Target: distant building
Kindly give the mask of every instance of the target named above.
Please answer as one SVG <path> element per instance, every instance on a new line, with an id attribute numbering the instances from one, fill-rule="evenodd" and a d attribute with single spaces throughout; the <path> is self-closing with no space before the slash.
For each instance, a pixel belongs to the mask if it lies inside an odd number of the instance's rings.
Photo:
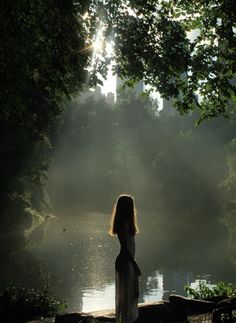
<path id="1" fill-rule="evenodd" d="M 111 92 L 107 93 L 106 99 L 109 104 L 114 104 L 115 102 L 115 94 Z"/>
<path id="2" fill-rule="evenodd" d="M 170 115 L 174 115 L 178 112 L 177 111 L 174 107 L 174 98 L 172 97 L 169 99 L 165 99 L 164 97 L 163 102 L 163 113 Z"/>
<path id="3" fill-rule="evenodd" d="M 140 81 L 135 85 L 134 90 L 137 96 L 140 96 L 144 91 L 144 81 L 142 80 Z"/>
<path id="4" fill-rule="evenodd" d="M 106 101 L 108 104 L 113 105 L 115 102 L 115 93 L 111 92 L 107 93 L 106 95 L 102 93 L 102 88 L 99 86 L 98 85 L 95 89 L 91 89 L 85 92 L 81 92 L 79 95 L 76 99 L 79 105 L 81 103 L 83 104 L 88 98 L 92 98 L 96 101 L 98 101 L 102 99 Z"/>
<path id="5" fill-rule="evenodd" d="M 144 92 L 144 81 L 142 80 L 138 82 L 134 87 L 135 88 L 132 88 L 137 97 L 141 95 L 142 92 Z M 120 79 L 122 78 L 116 77 L 116 92 L 117 102 L 119 99 L 119 92 L 121 91 L 122 87 L 125 83 L 125 80 Z"/>
<path id="6" fill-rule="evenodd" d="M 103 98 L 105 99 L 105 95 L 101 93 L 101 88 L 100 86 L 96 86 L 95 90 L 93 89 L 91 89 L 85 92 L 81 92 L 78 97 L 77 99 L 78 103 L 84 103 L 87 99 L 92 97 L 96 100 L 99 100 Z"/>
<path id="7" fill-rule="evenodd" d="M 101 90 L 102 92 L 102 88 L 100 86 L 96 86 L 95 91 L 92 93 L 95 99 L 95 100 L 99 100 L 105 97 L 102 93 Z"/>

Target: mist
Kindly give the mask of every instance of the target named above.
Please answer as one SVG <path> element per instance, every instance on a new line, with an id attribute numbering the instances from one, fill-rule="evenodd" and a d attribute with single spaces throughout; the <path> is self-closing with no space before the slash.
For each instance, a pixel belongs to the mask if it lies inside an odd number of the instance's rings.
<path id="1" fill-rule="evenodd" d="M 184 295 L 184 285 L 198 277 L 210 277 L 211 282 L 222 280 L 233 282 L 236 259 L 233 253 L 236 237 L 230 223 L 234 209 L 233 198 L 233 189 L 229 183 L 232 158 L 234 151 L 234 120 L 215 119 L 196 127 L 199 116 L 197 112 L 182 116 L 170 106 L 171 101 L 160 111 L 156 102 L 147 97 L 140 97 L 132 90 L 123 90 L 116 103 L 111 103 L 104 97 L 91 94 L 81 101 L 81 96 L 67 103 L 61 124 L 53 136 L 52 160 L 46 184 L 48 215 L 30 226 L 27 232 L 27 245 L 22 259 L 22 253 L 16 254 L 11 262 L 17 270 L 13 269 L 4 274 L 4 283 L 14 279 L 30 285 L 44 281 L 50 282 L 55 293 L 68 302 L 70 310 L 86 310 L 89 297 L 95 297 L 96 291 L 108 293 L 114 282 L 114 261 L 119 249 L 116 239 L 112 239 L 108 234 L 112 208 L 119 194 L 126 193 L 133 195 L 136 203 L 140 232 L 137 236 L 137 259 L 142 269 L 141 293 L 140 301 L 149 300 L 154 290 L 154 297 L 167 298 L 170 292 L 178 292 Z M 32 269 L 26 274 L 23 269 L 26 265 Z M 107 300 L 114 297 L 107 298 L 100 306 L 108 306 Z M 163 282 L 160 288 L 160 278 Z"/>
<path id="2" fill-rule="evenodd" d="M 128 193 L 134 196 L 139 215 L 140 229 L 151 224 L 150 228 L 153 232 L 153 237 L 143 242 L 148 246 L 156 242 L 161 257 L 177 251 L 174 263 L 178 264 L 180 258 L 186 263 L 200 262 L 203 258 L 217 261 L 223 257 L 228 257 L 228 241 L 229 233 L 224 223 L 226 212 L 225 208 L 228 202 L 227 190 L 223 184 L 228 175 L 227 159 L 225 148 L 233 137 L 233 121 L 220 118 L 195 126 L 199 116 L 197 112 L 183 116 L 173 109 L 164 109 L 158 113 L 158 107 L 150 99 L 138 98 L 135 93 L 124 91 L 117 104 L 110 104 L 103 98 L 97 99 L 91 96 L 81 105 L 78 100 L 68 104 L 63 130 L 57 145 L 56 157 L 49 174 L 48 191 L 57 216 L 66 216 L 68 212 L 78 214 L 78 210 L 87 211 L 99 211 L 110 213 L 117 196 L 122 193 Z M 151 218 L 145 219 L 145 212 L 151 213 Z"/>
<path id="3" fill-rule="evenodd" d="M 78 208 L 99 211 L 110 211 L 118 195 L 122 193 L 130 193 L 135 197 L 137 209 L 155 210 L 157 217 L 170 225 L 172 221 L 177 223 L 181 227 L 192 224 L 195 229 L 195 224 L 210 225 L 213 231 L 223 226 L 220 220 L 224 215 L 225 190 L 220 186 L 227 177 L 228 169 L 226 158 L 225 147 L 230 141 L 231 130 L 233 126 L 231 122 L 219 118 L 201 126 L 195 126 L 198 116 L 197 112 L 186 116 L 179 116 L 178 112 L 174 110 L 170 112 L 163 110 L 157 114 L 157 107 L 151 100 L 138 98 L 133 92 L 124 93 L 116 104 L 110 104 L 103 98 L 97 99 L 91 96 L 81 105 L 76 101 L 68 103 L 64 124 L 58 137 L 54 159 L 49 172 L 47 188 L 54 211 L 57 215 L 66 211 L 72 212 Z M 189 237 L 195 233 L 191 232 Z"/>

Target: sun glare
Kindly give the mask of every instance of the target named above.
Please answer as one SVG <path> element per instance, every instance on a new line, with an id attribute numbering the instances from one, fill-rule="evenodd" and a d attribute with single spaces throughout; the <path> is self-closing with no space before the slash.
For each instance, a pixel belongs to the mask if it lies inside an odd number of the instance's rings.
<path id="1" fill-rule="evenodd" d="M 110 57 L 112 56 L 114 50 L 113 45 L 115 45 L 111 42 L 106 42 L 106 55 Z"/>
<path id="2" fill-rule="evenodd" d="M 104 38 L 103 31 L 103 27 L 100 27 L 97 32 L 93 43 L 91 47 L 93 51 L 91 65 L 91 69 L 93 69 L 96 63 L 100 59 L 103 54 L 107 57 L 111 57 L 113 53 L 114 44 L 111 42 L 106 41 Z M 112 64 L 114 64 L 114 62 L 109 65 L 108 69 L 108 73 L 106 79 L 103 79 L 102 93 L 106 94 L 110 92 L 115 93 L 116 89 L 116 77 L 113 75 L 112 70 Z"/>
<path id="3" fill-rule="evenodd" d="M 95 39 L 95 40 L 92 46 L 93 46 L 93 51 L 94 49 L 95 54 L 101 52 L 103 48 L 103 30 L 104 29 L 100 28 L 97 33 Z"/>
<path id="4" fill-rule="evenodd" d="M 104 28 L 100 27 L 97 32 L 95 38 L 95 39 L 92 44 L 92 46 L 91 46 L 93 51 L 91 64 L 91 68 L 93 68 L 95 63 L 99 58 L 99 56 L 102 52 L 104 47 L 103 30 L 103 29 Z"/>

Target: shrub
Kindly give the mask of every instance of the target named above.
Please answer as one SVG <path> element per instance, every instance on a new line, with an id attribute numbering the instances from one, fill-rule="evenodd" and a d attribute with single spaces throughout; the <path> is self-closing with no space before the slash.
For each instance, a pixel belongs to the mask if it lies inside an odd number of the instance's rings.
<path id="1" fill-rule="evenodd" d="M 51 317 L 64 312 L 66 304 L 56 298 L 51 294 L 47 285 L 44 285 L 41 289 L 18 287 L 14 286 L 10 286 L 5 289 L 3 293 L 2 300 L 2 311 L 6 313 L 10 313 L 14 316 L 20 319 L 27 319 L 32 318 L 38 316 Z"/>
<path id="2" fill-rule="evenodd" d="M 185 286 L 185 289 L 189 297 L 196 299 L 206 299 L 218 296 L 222 296 L 226 298 L 231 296 L 236 295 L 236 288 L 230 283 L 219 282 L 215 285 L 211 286 L 207 285 L 206 281 L 199 281 L 199 285 L 197 288 L 193 288 L 189 286 Z"/>

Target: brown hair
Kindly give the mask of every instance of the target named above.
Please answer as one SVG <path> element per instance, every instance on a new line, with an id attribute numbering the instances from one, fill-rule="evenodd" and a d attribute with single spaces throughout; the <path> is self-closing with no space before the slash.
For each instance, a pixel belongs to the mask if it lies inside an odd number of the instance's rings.
<path id="1" fill-rule="evenodd" d="M 116 233 L 123 228 L 125 223 L 128 223 L 130 233 L 135 235 L 138 231 L 138 229 L 136 217 L 136 210 L 134 204 L 134 200 L 132 196 L 130 195 L 123 194 L 118 197 L 117 201 L 114 206 L 112 216 L 111 227 L 109 233 L 112 235 L 118 234 Z"/>

